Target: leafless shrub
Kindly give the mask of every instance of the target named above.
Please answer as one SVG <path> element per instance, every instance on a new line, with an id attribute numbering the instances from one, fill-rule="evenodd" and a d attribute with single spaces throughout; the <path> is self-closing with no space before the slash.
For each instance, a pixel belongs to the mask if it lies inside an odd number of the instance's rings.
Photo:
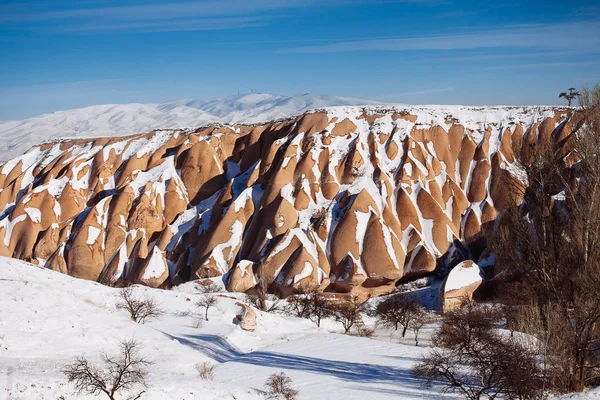
<path id="1" fill-rule="evenodd" d="M 432 322 L 434 318 L 433 319 L 433 315 L 423 308 L 418 308 L 413 317 L 409 322 L 409 328 L 413 331 L 414 335 L 415 345 L 418 346 L 419 344 L 419 333 L 422 327 Z"/>
<path id="2" fill-rule="evenodd" d="M 218 301 L 217 297 L 211 294 L 207 294 L 198 299 L 195 304 L 199 307 L 199 308 L 204 309 L 204 317 L 207 322 L 208 320 L 208 313 L 209 309 L 218 303 Z"/>
<path id="3" fill-rule="evenodd" d="M 498 310 L 472 302 L 464 305 L 462 308 L 445 314 L 443 324 L 438 333 L 434 338 L 434 344 L 439 347 L 450 348 L 458 347 L 463 350 L 462 346 L 468 346 L 472 344 L 471 339 L 476 339 L 487 338 L 494 334 L 494 330 L 502 319 L 502 315 Z"/>
<path id="4" fill-rule="evenodd" d="M 413 318 L 422 310 L 422 306 L 417 298 L 411 295 L 405 294 L 398 294 L 384 300 L 377 305 L 377 313 L 379 321 L 385 326 L 392 327 L 397 331 L 399 326 L 402 326 L 402 337 L 405 337 L 407 331 Z"/>
<path id="5" fill-rule="evenodd" d="M 247 295 L 248 302 L 256 308 L 265 312 L 270 312 L 278 310 L 280 303 L 279 299 L 275 296 L 268 293 L 268 282 L 263 273 L 262 263 L 256 273 L 257 285 L 248 292 Z"/>
<path id="6" fill-rule="evenodd" d="M 500 317 L 497 312 L 471 304 L 459 310 L 446 314 L 444 323 L 433 339 L 434 345 L 438 347 L 423 358 L 414 368 L 415 375 L 425 378 L 428 382 L 437 381 L 443 382 L 449 390 L 458 392 L 467 399 L 475 399 L 503 397 L 510 399 L 537 399 L 543 397 L 543 378 L 534 353 L 513 339 L 499 336 L 494 329 Z"/>
<path id="7" fill-rule="evenodd" d="M 289 296 L 286 298 L 286 302 L 283 308 L 284 312 L 292 316 L 300 318 L 309 318 L 312 310 L 313 305 L 310 296 L 311 293 L 310 290 L 299 290 L 299 292 Z"/>
<path id="8" fill-rule="evenodd" d="M 266 389 L 264 393 L 268 399 L 287 400 L 295 400 L 299 392 L 292 387 L 292 380 L 285 373 L 281 372 L 282 373 L 276 373 L 269 376 L 264 385 Z"/>
<path id="9" fill-rule="evenodd" d="M 139 342 L 132 340 L 128 340 L 120 342 L 120 352 L 118 356 L 112 357 L 103 352 L 102 357 L 102 366 L 94 366 L 83 356 L 77 357 L 75 361 L 65 367 L 63 371 L 69 382 L 73 383 L 78 394 L 86 393 L 91 395 L 106 394 L 111 400 L 115 400 L 117 394 L 136 389 L 136 394 L 129 399 L 139 399 L 145 391 L 140 389 L 147 388 L 147 383 L 148 367 L 151 363 L 139 354 Z"/>
<path id="10" fill-rule="evenodd" d="M 198 363 L 194 366 L 202 379 L 206 380 L 210 380 L 214 379 L 215 371 L 216 366 L 214 364 L 204 361 L 206 362 Z"/>
<path id="11" fill-rule="evenodd" d="M 198 329 L 203 327 L 204 326 L 205 318 L 201 315 L 197 314 L 194 316 L 193 323 L 193 327 L 197 328 Z"/>
<path id="12" fill-rule="evenodd" d="M 331 307 L 332 301 L 325 297 L 319 289 L 318 285 L 310 285 L 299 290 L 299 293 L 289 296 L 286 300 L 286 304 L 284 310 L 289 314 L 297 317 L 310 319 L 312 321 L 319 327 L 322 320 L 325 318 L 333 315 L 333 311 Z"/>
<path id="13" fill-rule="evenodd" d="M 311 305 L 309 314 L 308 318 L 315 323 L 316 323 L 319 328 L 320 324 L 323 319 L 334 315 L 335 308 L 331 308 L 335 302 L 325 297 L 319 292 L 314 292 L 309 295 L 309 300 Z"/>
<path id="14" fill-rule="evenodd" d="M 354 299 L 350 300 L 332 301 L 328 307 L 331 311 L 332 316 L 334 317 L 336 321 L 340 322 L 344 328 L 344 333 L 348 333 L 352 328 L 360 322 L 362 322 L 362 317 L 360 311 L 357 306 Z"/>
<path id="15" fill-rule="evenodd" d="M 207 284 L 198 284 L 197 283 L 196 288 L 201 294 L 216 293 L 222 292 L 222 288 L 218 285 L 213 282 L 211 282 Z"/>
<path id="16" fill-rule="evenodd" d="M 358 329 L 359 336 L 364 337 L 370 338 L 374 335 L 375 331 L 374 329 L 363 326 Z"/>
<path id="17" fill-rule="evenodd" d="M 148 320 L 154 319 L 164 314 L 163 310 L 159 308 L 154 299 L 148 297 L 140 298 L 133 295 L 133 286 L 123 287 L 119 293 L 120 301 L 117 305 L 117 309 L 123 309 L 129 312 L 131 319 L 136 322 L 144 324 Z"/>

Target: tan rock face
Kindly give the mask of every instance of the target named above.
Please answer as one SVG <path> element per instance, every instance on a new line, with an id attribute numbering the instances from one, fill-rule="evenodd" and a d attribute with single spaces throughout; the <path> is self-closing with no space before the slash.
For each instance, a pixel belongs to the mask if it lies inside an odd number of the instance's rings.
<path id="1" fill-rule="evenodd" d="M 254 332 L 257 326 L 256 314 L 252 308 L 246 304 L 238 302 L 237 301 L 236 305 L 241 306 L 241 313 L 236 315 L 235 320 L 236 324 L 243 330 L 251 332 Z"/>
<path id="2" fill-rule="evenodd" d="M 258 269 L 262 269 L 271 289 L 287 295 L 304 286 L 316 284 L 323 289 L 366 297 L 391 291 L 399 280 L 409 280 L 433 273 L 448 258 L 457 242 L 467 246 L 480 237 L 482 228 L 495 219 L 498 212 L 521 200 L 507 188 L 520 182 L 520 162 L 531 162 L 538 146 L 550 143 L 567 146 L 580 117 L 562 109 L 490 108 L 363 108 L 355 107 L 316 112 L 271 124 L 247 126 L 209 126 L 194 130 L 170 130 L 120 138 L 105 138 L 45 144 L 0 167 L 0 254 L 28 260 L 74 276 L 106 282 L 120 278 L 157 287 L 168 281 L 175 284 L 192 279 L 222 276 L 229 291 L 247 291 L 257 284 Z"/>
<path id="3" fill-rule="evenodd" d="M 474 291 L 481 285 L 482 281 L 479 266 L 470 260 L 466 260 L 455 266 L 449 273 L 440 288 L 440 296 L 442 303 L 442 312 L 448 312 L 460 307 L 464 302 L 472 300 Z"/>

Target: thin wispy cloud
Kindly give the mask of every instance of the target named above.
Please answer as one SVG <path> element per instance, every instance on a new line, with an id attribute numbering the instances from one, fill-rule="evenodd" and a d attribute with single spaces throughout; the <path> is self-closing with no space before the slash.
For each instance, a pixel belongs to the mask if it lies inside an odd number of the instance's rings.
<path id="1" fill-rule="evenodd" d="M 0 66 L 0 116 L 30 115 L 55 109 L 79 107 L 101 103 L 153 102 L 168 98 L 210 98 L 254 88 L 273 93 L 315 92 L 403 102 L 437 103 L 441 102 L 495 104 L 526 103 L 549 104 L 556 101 L 556 89 L 597 82 L 600 63 L 600 8 L 597 1 L 577 0 L 567 8 L 557 2 L 505 0 L 486 2 L 447 0 L 42 0 L 0 0 L 0 46 L 5 56 Z M 95 81 L 106 77 L 127 78 L 127 82 Z"/>
<path id="2" fill-rule="evenodd" d="M 545 59 L 564 59 L 569 57 L 580 56 L 588 52 L 579 50 L 562 50 L 558 51 L 549 50 L 545 51 L 521 51 L 498 54 L 490 54 L 474 51 L 467 51 L 463 52 L 458 55 L 441 55 L 438 53 L 418 53 L 403 57 L 398 63 L 405 63 L 409 61 L 413 63 L 447 63 L 470 62 L 502 61 L 511 60 L 536 59 L 534 58 Z M 597 52 L 600 53 L 600 48 Z"/>
<path id="3" fill-rule="evenodd" d="M 17 4 L 3 6 L 3 11 L 0 15 L 0 22 L 29 30 L 38 30 L 38 22 L 53 23 L 60 25 L 62 31 L 85 31 L 90 25 L 95 31 L 124 30 L 152 31 L 226 29 L 255 26 L 256 22 L 250 23 L 241 19 L 237 25 L 235 18 L 251 18 L 264 20 L 268 17 L 272 18 L 272 13 L 283 10 L 314 7 L 368 4 L 403 3 L 422 4 L 438 4 L 441 0 L 331 0 L 325 3 L 320 0 L 205 0 L 207 1 L 163 2 L 140 5 L 128 5 L 104 6 L 98 2 L 92 2 L 86 7 L 80 7 L 56 9 L 32 6 L 24 7 Z M 196 26 L 190 19 L 195 19 L 200 27 Z"/>
<path id="4" fill-rule="evenodd" d="M 121 21 L 162 20 L 181 18 L 253 14 L 285 8 L 303 7 L 316 3 L 312 0 L 290 0 L 286 2 L 281 2 L 266 0 L 249 1 L 235 0 L 229 0 L 217 1 L 212 0 L 199 2 L 168 2 L 140 5 L 127 5 L 104 7 L 87 7 L 53 10 L 45 10 L 34 12 L 6 14 L 0 17 L 1 22 L 17 22 L 50 21 L 66 20 L 83 18 L 88 19 L 112 19 Z"/>
<path id="5" fill-rule="evenodd" d="M 258 17 L 233 17 L 229 18 L 198 18 L 156 21 L 124 22 L 119 23 L 75 25 L 59 26 L 39 29 L 43 32 L 54 33 L 67 33 L 71 32 L 82 33 L 124 32 L 132 31 L 137 32 L 182 32 L 218 30 L 231 29 L 238 29 L 252 27 L 256 27 L 264 25 L 264 18 Z"/>
<path id="6" fill-rule="evenodd" d="M 526 69 L 533 68 L 537 69 L 542 68 L 547 68 L 566 67 L 570 68 L 584 66 L 600 65 L 600 61 L 574 61 L 568 62 L 551 62 L 537 63 L 517 64 L 507 65 L 491 66 L 486 69 Z"/>
<path id="7" fill-rule="evenodd" d="M 371 40 L 349 41 L 319 45 L 282 49 L 282 53 L 306 53 L 310 54 L 373 51 L 428 51 L 451 50 L 473 50 L 495 48 L 513 48 L 547 50 L 581 50 L 592 53 L 600 50 L 600 20 L 593 20 L 544 25 L 520 25 L 497 30 L 466 31 L 458 34 L 443 34 Z"/>

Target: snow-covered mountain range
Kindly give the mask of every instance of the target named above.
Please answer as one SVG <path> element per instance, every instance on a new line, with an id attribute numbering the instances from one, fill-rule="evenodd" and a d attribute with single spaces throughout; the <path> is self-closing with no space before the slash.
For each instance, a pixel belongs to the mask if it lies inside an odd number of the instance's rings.
<path id="1" fill-rule="evenodd" d="M 267 94 L 247 94 L 239 96 L 225 97 L 202 101 L 196 100 L 185 100 L 173 101 L 160 104 L 118 104 L 100 105 L 46 114 L 18 121 L 0 121 L 0 160 L 7 160 L 23 153 L 33 146 L 54 139 L 67 137 L 80 138 L 129 135 L 147 132 L 157 129 L 195 128 L 211 123 L 259 123 L 301 114 L 308 110 L 333 106 L 377 104 L 372 101 L 323 95 L 305 94 L 286 96 Z"/>

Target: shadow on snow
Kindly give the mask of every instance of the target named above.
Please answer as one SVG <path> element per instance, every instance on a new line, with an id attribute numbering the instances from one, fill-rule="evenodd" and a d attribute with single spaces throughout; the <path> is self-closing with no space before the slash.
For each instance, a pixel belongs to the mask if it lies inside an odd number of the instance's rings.
<path id="1" fill-rule="evenodd" d="M 375 383 L 392 384 L 414 389 L 424 390 L 423 380 L 414 377 L 410 369 L 375 364 L 330 360 L 312 357 L 264 351 L 257 351 L 246 353 L 240 351 L 223 338 L 216 335 L 197 334 L 180 337 L 167 335 L 183 344 L 201 352 L 220 363 L 232 362 L 288 370 L 304 371 L 319 374 L 330 375 L 342 380 L 363 384 Z M 381 388 L 365 388 L 365 390 L 380 390 L 391 393 Z M 401 393 L 393 391 L 397 394 Z"/>

